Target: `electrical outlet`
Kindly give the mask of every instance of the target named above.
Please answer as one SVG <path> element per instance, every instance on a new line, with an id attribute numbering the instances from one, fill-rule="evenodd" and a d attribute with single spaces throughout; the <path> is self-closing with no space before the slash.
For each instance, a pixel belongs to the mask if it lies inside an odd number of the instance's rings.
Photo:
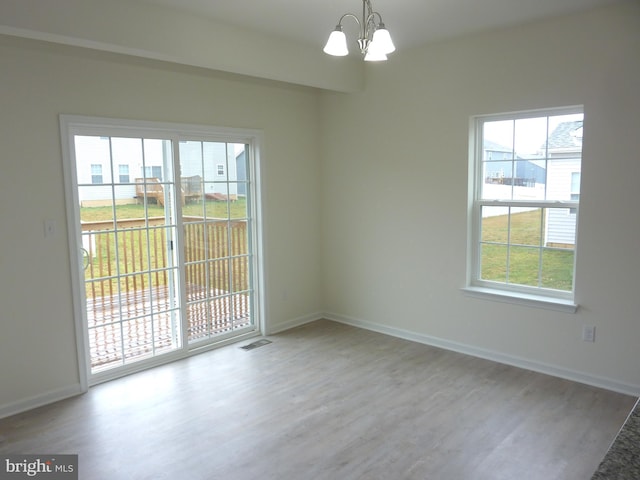
<path id="1" fill-rule="evenodd" d="M 51 237 L 55 236 L 56 230 L 56 222 L 53 220 L 48 219 L 44 221 L 44 231 L 45 237 Z"/>
<path id="2" fill-rule="evenodd" d="M 582 337 L 583 341 L 588 342 L 595 342 L 595 326 L 585 326 L 587 325 L 583 326 Z"/>

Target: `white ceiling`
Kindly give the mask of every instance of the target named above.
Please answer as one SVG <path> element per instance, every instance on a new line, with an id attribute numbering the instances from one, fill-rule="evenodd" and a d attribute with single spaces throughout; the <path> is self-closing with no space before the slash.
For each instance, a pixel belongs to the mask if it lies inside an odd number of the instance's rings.
<path id="1" fill-rule="evenodd" d="M 469 33 L 522 23 L 534 20 L 616 3 L 619 0 L 372 0 L 373 8 L 380 13 L 398 48 L 405 48 Z M 219 22 L 278 36 L 310 45 L 322 45 L 343 13 L 353 13 L 360 17 L 362 10 L 362 0 L 128 0 L 190 12 Z M 346 20 L 345 31 L 355 34 L 357 30 L 354 22 Z"/>

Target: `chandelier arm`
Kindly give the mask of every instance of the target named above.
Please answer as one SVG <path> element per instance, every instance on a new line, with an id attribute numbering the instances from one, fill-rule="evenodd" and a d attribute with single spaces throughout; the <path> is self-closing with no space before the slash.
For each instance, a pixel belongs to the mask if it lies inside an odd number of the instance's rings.
<path id="1" fill-rule="evenodd" d="M 344 19 L 348 17 L 354 19 L 360 28 L 362 28 L 361 22 L 356 15 L 355 15 L 351 13 L 345 13 L 345 14 L 341 16 L 339 21 L 337 25 L 342 26 L 342 23 Z"/>
<path id="2" fill-rule="evenodd" d="M 367 16 L 365 24 L 366 25 L 365 34 L 364 36 L 370 40 L 371 40 L 373 34 L 380 24 L 384 23 L 381 16 L 377 11 L 373 11 Z M 375 19 L 376 15 L 379 21 L 376 24 Z M 368 36 L 371 32 L 371 38 Z M 372 31 L 369 30 L 372 29 Z"/>
<path id="3" fill-rule="evenodd" d="M 363 0 L 363 6 L 362 21 L 354 14 L 350 13 L 346 13 L 341 16 L 338 25 L 342 27 L 343 20 L 348 17 L 356 21 L 359 27 L 360 32 L 358 42 L 362 54 L 366 54 L 368 47 L 371 42 L 373 34 L 380 23 L 383 23 L 382 17 L 378 12 L 373 10 L 372 5 L 370 0 Z M 375 21 L 376 15 L 380 21 L 377 24 Z"/>
<path id="4" fill-rule="evenodd" d="M 365 45 L 362 49 L 364 54 L 370 40 L 369 35 L 370 25 L 369 25 L 372 18 L 373 12 L 373 8 L 370 0 L 363 0 L 363 4 L 362 23 L 363 21 L 361 39 Z"/>
<path id="5" fill-rule="evenodd" d="M 384 23 L 381 14 L 378 13 L 380 12 L 375 11 L 371 12 L 367 18 L 367 22 L 371 22 L 375 16 L 377 16 L 379 21 L 377 23 L 373 22 L 376 27 L 382 23 Z"/>
<path id="6" fill-rule="evenodd" d="M 370 0 L 363 0 L 363 19 L 367 17 L 373 12 L 373 8 Z"/>
<path id="7" fill-rule="evenodd" d="M 362 54 L 366 53 L 366 49 L 368 45 L 369 41 L 367 38 L 368 31 L 368 27 L 360 21 L 360 19 L 355 15 L 351 13 L 346 13 L 341 16 L 337 26 L 342 27 L 342 23 L 345 18 L 352 18 L 358 25 L 359 33 L 358 44 Z M 365 19 L 363 15 L 363 23 Z M 363 2 L 369 0 L 363 0 Z"/>

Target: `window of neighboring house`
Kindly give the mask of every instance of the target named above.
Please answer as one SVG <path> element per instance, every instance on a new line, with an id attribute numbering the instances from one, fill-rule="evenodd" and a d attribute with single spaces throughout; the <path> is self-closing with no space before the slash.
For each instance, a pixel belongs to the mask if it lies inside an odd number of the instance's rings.
<path id="1" fill-rule="evenodd" d="M 119 171 L 119 182 L 122 183 L 128 183 L 130 182 L 129 169 L 129 165 L 124 164 L 120 164 L 118 167 Z"/>
<path id="2" fill-rule="evenodd" d="M 145 166 L 145 176 L 146 178 L 150 178 L 154 177 L 158 179 L 160 181 L 162 181 L 162 167 L 160 166 Z"/>
<path id="3" fill-rule="evenodd" d="M 506 300 L 552 306 L 575 311 L 574 298 L 574 283 L 577 215 L 567 215 L 577 212 L 581 169 L 583 110 L 578 107 L 474 117 L 472 143 L 474 150 L 470 166 L 474 172 L 470 200 L 471 210 L 469 244 L 469 267 L 467 291 L 480 295 L 497 295 Z M 486 155 L 488 144 L 494 148 L 497 143 L 506 154 L 497 158 Z"/>
<path id="4" fill-rule="evenodd" d="M 217 175 L 220 176 L 224 176 L 225 174 L 225 165 L 223 164 L 217 164 Z"/>
<path id="5" fill-rule="evenodd" d="M 91 164 L 91 183 L 94 184 L 100 184 L 104 183 L 103 181 L 102 166 L 101 164 Z"/>

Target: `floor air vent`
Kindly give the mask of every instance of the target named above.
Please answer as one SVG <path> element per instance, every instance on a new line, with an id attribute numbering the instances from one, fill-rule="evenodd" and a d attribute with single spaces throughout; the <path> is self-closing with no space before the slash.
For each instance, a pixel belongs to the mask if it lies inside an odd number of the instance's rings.
<path id="1" fill-rule="evenodd" d="M 239 348 L 246 350 L 250 350 L 272 343 L 270 340 L 262 339 L 241 347 Z"/>

